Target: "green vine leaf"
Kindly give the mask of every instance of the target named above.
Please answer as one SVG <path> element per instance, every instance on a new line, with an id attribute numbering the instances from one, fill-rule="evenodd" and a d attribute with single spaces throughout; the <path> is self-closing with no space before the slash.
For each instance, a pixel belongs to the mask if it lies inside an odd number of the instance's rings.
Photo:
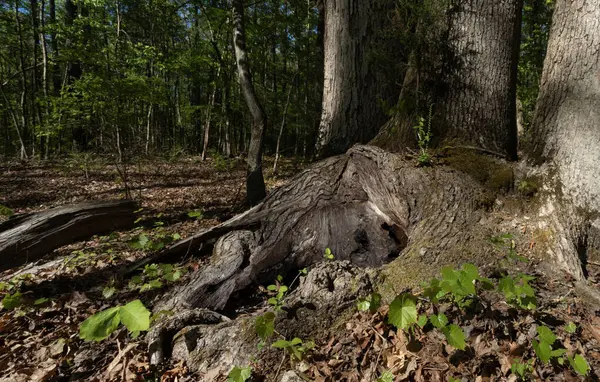
<path id="1" fill-rule="evenodd" d="M 388 319 L 390 323 L 399 329 L 405 330 L 411 325 L 417 322 L 416 298 L 410 294 L 403 294 L 396 297 L 389 307 Z"/>

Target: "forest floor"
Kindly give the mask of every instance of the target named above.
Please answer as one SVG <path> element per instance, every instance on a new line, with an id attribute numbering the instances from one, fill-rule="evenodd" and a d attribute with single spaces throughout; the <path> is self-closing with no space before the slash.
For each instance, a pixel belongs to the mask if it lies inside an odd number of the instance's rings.
<path id="1" fill-rule="evenodd" d="M 102 342 L 85 342 L 79 338 L 79 324 L 96 312 L 140 298 L 150 310 L 154 300 L 175 282 L 184 282 L 190 273 L 202 266 L 202 259 L 190 258 L 169 266 L 183 274 L 179 280 L 158 282 L 150 275 L 165 265 L 150 265 L 127 278 L 119 277 L 117 271 L 168 243 L 224 221 L 243 210 L 245 171 L 243 165 L 234 160 L 219 159 L 202 162 L 192 158 L 164 161 L 140 162 L 119 168 L 109 164 L 76 158 L 53 163 L 0 165 L 0 204 L 17 213 L 37 211 L 60 205 L 95 200 L 121 199 L 128 194 L 142 204 L 136 228 L 64 246 L 35 263 L 0 273 L 0 286 L 3 308 L 0 312 L 0 381 L 63 381 L 74 380 L 97 381 L 201 381 L 203 377 L 190 373 L 185 364 L 172 362 L 159 371 L 149 367 L 143 336 L 134 339 L 124 330 L 119 330 Z M 532 310 L 518 308 L 496 293 L 485 292 L 470 306 L 448 301 L 433 305 L 418 300 L 420 313 L 430 315 L 444 313 L 451 322 L 460 326 L 466 334 L 466 350 L 458 350 L 430 323 L 407 331 L 397 330 L 389 323 L 389 306 L 357 309 L 344 325 L 315 340 L 315 347 L 292 366 L 296 374 L 315 381 L 495 381 L 540 380 L 573 381 L 585 379 L 576 373 L 585 369 L 580 362 L 558 354 L 563 347 L 568 354 L 582 354 L 591 367 L 586 380 L 598 380 L 600 369 L 600 315 L 575 293 L 575 284 L 567 278 L 550 279 L 542 273 L 534 261 L 524 261 L 533 243 L 516 243 L 507 236 L 490 241 L 490 250 L 506 252 L 512 273 L 532 276 L 530 283 L 535 293 L 537 308 Z M 290 367 L 284 355 L 255 360 L 252 380 L 278 380 Z M 268 188 L 277 187 L 303 168 L 303 163 L 284 159 L 279 177 L 267 174 Z M 542 327 L 550 328 L 556 337 L 550 344 L 555 352 L 547 364 L 536 356 L 545 337 Z M 600 283 L 599 266 L 590 267 L 590 282 Z M 498 269 L 480 270 L 494 281 L 500 279 Z M 268 292 L 263 288 L 256 289 L 265 298 L 260 308 L 267 307 Z M 9 298 L 19 293 L 18 304 Z"/>

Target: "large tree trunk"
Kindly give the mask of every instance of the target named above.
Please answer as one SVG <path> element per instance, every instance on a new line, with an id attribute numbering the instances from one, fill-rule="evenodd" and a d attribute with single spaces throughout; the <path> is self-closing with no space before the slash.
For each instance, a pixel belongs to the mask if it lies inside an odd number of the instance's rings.
<path id="1" fill-rule="evenodd" d="M 571 1 L 559 0 L 556 4 L 536 109 L 533 122 L 533 156 L 539 163 L 543 161 L 548 165 L 545 172 L 551 189 L 559 191 L 556 196 L 546 198 L 546 206 L 552 206 L 553 217 L 552 226 L 558 245 L 549 249 L 549 254 L 560 255 L 570 262 L 573 273 L 580 278 L 585 277 L 585 264 L 588 257 L 598 260 L 600 244 L 600 219 L 598 215 L 600 208 L 600 182 L 598 167 L 600 160 L 600 49 L 600 8 L 597 4 L 580 0 Z M 546 216 L 550 215 L 546 207 Z"/>
<path id="2" fill-rule="evenodd" d="M 109 202 L 91 203 L 60 207 L 37 213 L 27 214 L 13 217 L 0 225 L 0 271 L 34 261 L 62 246 L 83 239 L 88 238 L 95 234 L 105 233 L 120 229 L 128 229 L 134 226 L 136 203 L 131 201 L 121 201 L 119 202 Z"/>
<path id="3" fill-rule="evenodd" d="M 414 128 L 418 117 L 423 117 L 431 125 L 432 145 L 450 144 L 454 146 L 473 146 L 509 159 L 516 159 L 517 153 L 516 109 L 516 83 L 522 0 L 460 0 L 446 9 L 442 4 L 415 27 L 415 35 L 427 41 L 443 39 L 434 44 L 430 42 L 424 48 L 413 51 L 409 60 L 399 104 L 400 110 L 375 140 L 377 144 L 395 151 L 402 151 L 416 144 Z"/>
<path id="4" fill-rule="evenodd" d="M 243 0 L 233 0 L 233 10 L 234 26 L 233 39 L 240 84 L 243 93 L 247 104 L 252 116 L 252 123 L 251 136 L 247 159 L 248 167 L 248 171 L 246 184 L 247 194 L 247 200 L 250 205 L 256 205 L 265 197 L 266 193 L 265 185 L 262 170 L 262 158 L 263 142 L 266 126 L 266 116 L 256 94 L 252 81 L 246 48 L 244 22 L 244 11 Z"/>
<path id="5" fill-rule="evenodd" d="M 364 143 L 373 138 L 381 126 L 388 118 L 382 106 L 386 102 L 392 105 L 397 101 L 399 88 L 396 84 L 399 77 L 393 68 L 380 66 L 381 56 L 388 54 L 396 54 L 400 50 L 397 45 L 384 37 L 385 29 L 390 27 L 391 13 L 394 8 L 395 1 L 326 0 L 324 4 L 325 21 L 324 32 L 324 85 L 322 103 L 322 112 L 317 143 L 317 151 L 320 156 L 328 156 L 345 152 L 349 147 L 358 142 Z"/>

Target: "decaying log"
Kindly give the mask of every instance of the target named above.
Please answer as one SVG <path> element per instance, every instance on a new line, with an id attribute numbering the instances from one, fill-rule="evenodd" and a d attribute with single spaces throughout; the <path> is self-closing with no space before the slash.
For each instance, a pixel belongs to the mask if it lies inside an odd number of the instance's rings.
<path id="1" fill-rule="evenodd" d="M 121 229 L 128 229 L 134 226 L 136 203 L 132 201 L 116 201 L 114 202 L 99 202 L 79 204 L 53 208 L 42 212 L 19 215 L 13 217 L 0 225 L 0 271 L 12 268 L 38 259 L 61 246 L 99 234 Z"/>

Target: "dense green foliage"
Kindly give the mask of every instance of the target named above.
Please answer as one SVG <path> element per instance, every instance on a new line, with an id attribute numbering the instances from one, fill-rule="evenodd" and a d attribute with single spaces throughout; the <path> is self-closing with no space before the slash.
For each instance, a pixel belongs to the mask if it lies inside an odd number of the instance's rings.
<path id="1" fill-rule="evenodd" d="M 175 154 L 183 152 L 198 153 L 202 151 L 205 127 L 210 126 L 208 148 L 227 154 L 245 151 L 249 135 L 249 116 L 237 85 L 232 45 L 232 29 L 227 1 L 218 0 L 205 1 L 61 0 L 47 2 L 15 0 L 0 6 L 0 123 L 3 127 L 0 151 L 4 156 L 44 157 L 76 151 L 95 151 L 117 155 L 120 159 L 145 153 Z M 270 0 L 246 4 L 248 47 L 257 90 L 265 104 L 270 123 L 266 139 L 267 152 L 274 150 L 287 92 L 291 91 L 282 145 L 283 153 L 302 153 L 312 147 L 311 139 L 318 114 L 321 87 L 318 68 L 317 11 L 313 2 Z"/>

